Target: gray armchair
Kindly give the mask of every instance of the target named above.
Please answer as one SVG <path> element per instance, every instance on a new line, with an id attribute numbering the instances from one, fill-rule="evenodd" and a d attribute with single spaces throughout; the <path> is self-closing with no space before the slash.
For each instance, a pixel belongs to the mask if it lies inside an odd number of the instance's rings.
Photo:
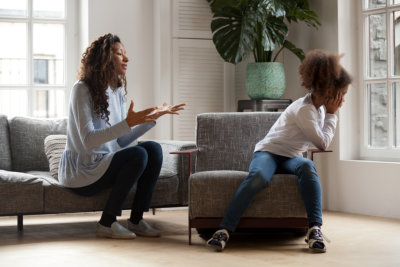
<path id="1" fill-rule="evenodd" d="M 197 151 L 196 172 L 190 175 L 189 180 L 189 245 L 191 241 L 191 228 L 217 228 L 223 216 L 228 205 L 240 184 L 248 176 L 248 170 L 252 157 L 255 144 L 263 138 L 280 115 L 280 112 L 259 112 L 241 113 L 215 113 L 201 114 L 197 116 L 197 135 L 196 139 Z M 308 227 L 306 212 L 298 185 L 298 180 L 295 175 L 287 174 L 275 174 L 267 187 L 260 191 L 251 205 L 241 219 L 238 228 L 299 228 L 305 231 Z"/>

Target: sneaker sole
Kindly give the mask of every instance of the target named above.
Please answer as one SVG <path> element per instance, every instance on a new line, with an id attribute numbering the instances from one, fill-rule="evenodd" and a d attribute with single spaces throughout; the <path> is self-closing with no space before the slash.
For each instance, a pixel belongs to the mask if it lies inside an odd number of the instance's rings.
<path id="1" fill-rule="evenodd" d="M 221 252 L 225 249 L 224 248 L 214 245 L 210 244 L 206 244 L 206 247 L 210 249 L 211 250 L 215 250 L 219 252 Z"/>
<path id="2" fill-rule="evenodd" d="M 104 233 L 96 233 L 96 236 L 99 237 L 105 238 L 118 239 L 134 239 L 137 237 L 135 236 L 124 236 L 120 235 L 122 236 L 115 235 Z"/>
<path id="3" fill-rule="evenodd" d="M 162 235 L 158 233 L 156 234 L 146 234 L 148 233 L 144 234 L 140 233 L 130 230 L 130 231 L 134 232 L 137 236 L 146 237 L 159 237 Z"/>
<path id="4" fill-rule="evenodd" d="M 310 248 L 310 250 L 314 253 L 326 253 L 326 248 L 321 249 L 319 248 Z"/>

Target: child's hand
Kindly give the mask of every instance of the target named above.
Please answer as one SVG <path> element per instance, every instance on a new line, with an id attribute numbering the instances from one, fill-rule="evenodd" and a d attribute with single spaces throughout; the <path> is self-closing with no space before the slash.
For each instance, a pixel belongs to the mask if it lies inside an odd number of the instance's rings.
<path id="1" fill-rule="evenodd" d="M 340 92 L 335 96 L 337 97 L 331 97 L 326 100 L 325 105 L 327 112 L 328 113 L 335 114 L 337 111 L 342 105 L 344 101 L 344 96 L 342 92 Z"/>

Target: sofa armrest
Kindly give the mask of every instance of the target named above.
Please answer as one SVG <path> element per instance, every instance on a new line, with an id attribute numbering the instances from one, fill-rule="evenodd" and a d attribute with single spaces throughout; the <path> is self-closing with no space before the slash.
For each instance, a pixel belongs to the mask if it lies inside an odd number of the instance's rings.
<path id="1" fill-rule="evenodd" d="M 333 152 L 333 150 L 323 150 L 315 148 L 313 149 L 309 149 L 307 152 L 307 157 L 309 157 L 312 161 L 315 153 L 320 153 Z"/>
<path id="2" fill-rule="evenodd" d="M 188 187 L 189 171 L 195 169 L 195 157 L 192 157 L 192 161 L 189 165 L 189 157 L 185 155 L 182 151 L 192 150 L 196 149 L 196 143 L 193 141 L 187 141 L 165 140 L 153 140 L 161 145 L 163 152 L 163 163 L 162 167 L 177 174 L 179 181 L 179 185 L 178 192 L 179 196 L 180 204 L 187 205 L 188 197 Z M 147 140 L 140 140 L 139 144 Z"/>

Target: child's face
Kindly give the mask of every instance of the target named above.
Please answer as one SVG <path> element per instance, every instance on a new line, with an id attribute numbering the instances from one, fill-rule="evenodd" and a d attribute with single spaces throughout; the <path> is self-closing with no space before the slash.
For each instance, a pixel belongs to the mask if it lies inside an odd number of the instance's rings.
<path id="1" fill-rule="evenodd" d="M 345 100 L 344 101 L 344 96 L 346 95 L 348 90 L 348 86 L 347 86 L 343 88 L 342 88 L 337 91 L 337 95 L 335 96 L 330 93 L 332 92 L 327 92 L 325 96 L 325 104 L 328 100 L 333 99 L 337 97 L 339 97 L 341 98 L 341 102 L 340 106 L 342 106 L 342 104 L 343 104 Z"/>
<path id="2" fill-rule="evenodd" d="M 344 96 L 347 92 L 348 90 L 348 86 L 345 87 L 337 90 L 336 95 L 331 91 L 330 90 L 326 91 L 325 96 L 323 97 L 328 98 L 334 98 L 338 95 L 340 94 Z"/>

